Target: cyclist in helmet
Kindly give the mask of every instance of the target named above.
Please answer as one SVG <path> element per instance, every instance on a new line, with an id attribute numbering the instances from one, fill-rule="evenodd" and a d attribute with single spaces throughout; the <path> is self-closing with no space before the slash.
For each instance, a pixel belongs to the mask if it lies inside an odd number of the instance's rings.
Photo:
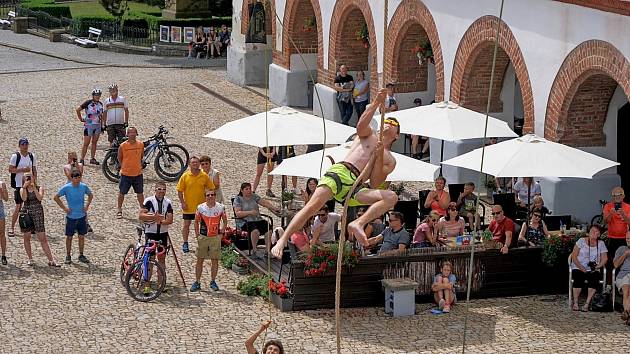
<path id="1" fill-rule="evenodd" d="M 128 125 L 129 115 L 128 105 L 125 97 L 118 95 L 118 84 L 112 83 L 108 88 L 110 95 L 104 102 L 104 108 L 103 121 L 106 126 L 105 128 L 108 134 L 108 139 L 110 146 L 115 139 L 119 139 L 125 137 L 126 133 L 125 129 Z"/>
<path id="2" fill-rule="evenodd" d="M 100 100 L 101 95 L 102 93 L 100 89 L 96 88 L 92 91 L 92 99 L 86 101 L 78 107 L 76 109 L 77 118 L 84 123 L 83 138 L 83 142 L 81 154 L 80 163 L 83 164 L 88 147 L 91 142 L 91 155 L 90 164 L 99 165 L 99 163 L 95 158 L 97 144 L 101 131 L 104 107 Z M 85 110 L 85 115 L 80 114 Z"/>

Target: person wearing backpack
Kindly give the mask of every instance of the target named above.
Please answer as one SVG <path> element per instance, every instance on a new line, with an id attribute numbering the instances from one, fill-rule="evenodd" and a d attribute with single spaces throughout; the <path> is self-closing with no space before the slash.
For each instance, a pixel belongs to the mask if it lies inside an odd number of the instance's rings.
<path id="1" fill-rule="evenodd" d="M 18 140 L 19 151 L 11 154 L 9 168 L 11 186 L 14 190 L 15 209 L 12 215 L 11 224 L 11 231 L 7 234 L 11 237 L 15 236 L 15 227 L 23 201 L 20 195 L 20 189 L 22 186 L 24 173 L 31 172 L 32 176 L 37 177 L 36 162 L 34 154 L 28 151 L 29 147 L 29 142 L 27 138 L 23 137 Z"/>

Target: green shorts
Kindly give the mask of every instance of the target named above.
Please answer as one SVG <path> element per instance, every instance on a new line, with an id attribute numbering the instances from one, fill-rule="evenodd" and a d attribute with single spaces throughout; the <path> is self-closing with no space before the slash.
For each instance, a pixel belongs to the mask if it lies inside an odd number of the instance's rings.
<path id="1" fill-rule="evenodd" d="M 318 186 L 327 186 L 331 191 L 335 200 L 340 203 L 343 203 L 347 194 L 349 193 L 352 186 L 360 173 L 356 167 L 349 163 L 342 161 L 331 166 L 320 180 Z"/>

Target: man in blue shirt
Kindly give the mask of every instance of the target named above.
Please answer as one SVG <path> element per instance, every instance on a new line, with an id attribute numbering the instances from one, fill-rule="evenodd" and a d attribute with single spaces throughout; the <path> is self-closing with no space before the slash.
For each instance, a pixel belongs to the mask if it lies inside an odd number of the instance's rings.
<path id="1" fill-rule="evenodd" d="M 66 249 L 67 253 L 65 261 L 65 264 L 72 264 L 71 256 L 72 240 L 75 232 L 78 234 L 79 254 L 78 260 L 83 263 L 89 263 L 89 260 L 84 255 L 85 236 L 87 232 L 87 211 L 93 199 L 93 195 L 89 187 L 85 184 L 81 182 L 81 173 L 77 170 L 71 171 L 71 182 L 62 186 L 54 198 L 55 202 L 63 209 L 66 214 L 66 226 L 65 230 L 66 240 Z M 64 195 L 66 199 L 67 205 L 66 207 L 61 200 Z M 87 194 L 87 205 L 84 201 Z"/>

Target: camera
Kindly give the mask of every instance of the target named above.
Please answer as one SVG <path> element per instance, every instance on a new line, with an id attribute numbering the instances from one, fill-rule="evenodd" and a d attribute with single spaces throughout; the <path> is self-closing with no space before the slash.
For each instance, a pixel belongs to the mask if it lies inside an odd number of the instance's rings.
<path id="1" fill-rule="evenodd" d="M 615 210 L 620 210 L 621 208 L 621 202 L 617 202 L 613 204 L 615 205 L 614 206 Z"/>
<path id="2" fill-rule="evenodd" d="M 587 265 L 590 269 L 591 272 L 595 272 L 596 271 L 597 263 L 595 261 L 591 261 L 587 263 Z"/>

